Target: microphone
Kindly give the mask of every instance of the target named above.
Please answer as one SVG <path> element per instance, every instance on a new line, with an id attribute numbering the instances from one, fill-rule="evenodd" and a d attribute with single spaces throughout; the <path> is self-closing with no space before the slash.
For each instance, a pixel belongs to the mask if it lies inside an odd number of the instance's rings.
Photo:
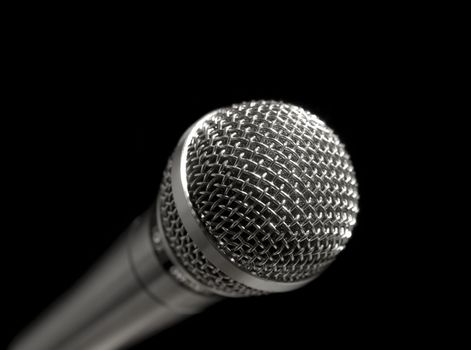
<path id="1" fill-rule="evenodd" d="M 148 211 L 136 219 L 103 258 L 80 281 L 14 342 L 11 350 L 106 350 L 127 347 L 206 308 L 225 297 L 246 297 L 293 290 L 301 287 L 319 276 L 345 247 L 352 233 L 358 211 L 358 190 L 353 167 L 345 148 L 335 133 L 315 115 L 297 106 L 277 101 L 252 101 L 216 110 L 204 116 L 188 129 L 179 142 L 165 169 L 157 200 Z"/>

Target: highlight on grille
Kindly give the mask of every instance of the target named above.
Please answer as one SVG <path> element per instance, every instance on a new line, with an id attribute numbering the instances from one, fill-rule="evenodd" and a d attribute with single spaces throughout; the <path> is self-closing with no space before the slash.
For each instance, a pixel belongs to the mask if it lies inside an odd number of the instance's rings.
<path id="1" fill-rule="evenodd" d="M 327 267 L 344 248 L 351 235 L 358 210 L 358 190 L 353 167 L 343 145 L 335 134 L 318 117 L 299 107 L 281 102 L 255 101 L 231 106 L 208 114 L 193 134 L 188 147 L 186 168 L 189 197 L 198 218 L 204 226 L 208 237 L 228 259 L 241 269 L 260 278 L 282 282 L 295 282 L 315 277 Z M 170 161 L 160 190 L 160 213 L 168 242 L 176 257 L 192 277 L 217 293 L 241 296 L 262 293 L 232 280 L 208 261 L 187 234 L 176 211 L 171 194 Z"/>

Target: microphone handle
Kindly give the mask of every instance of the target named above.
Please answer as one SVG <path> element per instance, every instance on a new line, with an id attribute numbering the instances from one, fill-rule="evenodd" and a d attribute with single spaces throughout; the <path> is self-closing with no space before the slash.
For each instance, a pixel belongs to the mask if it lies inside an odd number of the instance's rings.
<path id="1" fill-rule="evenodd" d="M 151 209 L 134 221 L 128 229 L 98 263 L 79 282 L 14 341 L 9 350 L 108 350 L 126 347 L 202 310 L 220 299 L 216 296 L 197 293 L 184 286 L 170 274 L 170 268 L 175 266 L 168 255 L 162 253 L 157 256 L 152 239 L 152 230 L 156 230 L 155 219 L 156 211 Z"/>

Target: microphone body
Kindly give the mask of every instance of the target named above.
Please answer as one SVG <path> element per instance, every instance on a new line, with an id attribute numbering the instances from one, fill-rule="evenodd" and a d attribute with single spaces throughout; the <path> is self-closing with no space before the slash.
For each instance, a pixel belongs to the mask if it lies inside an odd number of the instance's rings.
<path id="1" fill-rule="evenodd" d="M 157 230 L 156 211 L 152 208 L 135 220 L 106 254 L 79 282 L 26 330 L 9 349 L 13 350 L 77 350 L 81 349 L 96 350 L 120 349 L 135 343 L 192 315 L 201 311 L 218 300 L 219 296 L 196 293 L 179 282 L 169 271 L 175 266 L 164 250 L 156 248 L 152 241 L 162 233 Z"/>

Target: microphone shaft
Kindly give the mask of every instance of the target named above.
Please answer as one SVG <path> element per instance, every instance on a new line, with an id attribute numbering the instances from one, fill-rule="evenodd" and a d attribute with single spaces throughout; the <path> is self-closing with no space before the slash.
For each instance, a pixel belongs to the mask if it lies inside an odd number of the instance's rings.
<path id="1" fill-rule="evenodd" d="M 218 298 L 197 293 L 180 284 L 167 270 L 173 264 L 169 261 L 160 261 L 153 248 L 151 233 L 156 225 L 152 225 L 153 211 L 149 210 L 135 221 L 91 271 L 85 276 L 12 344 L 10 350 L 76 350 L 80 349 L 95 350 L 107 350 L 123 348 L 198 312 L 215 302 Z"/>

